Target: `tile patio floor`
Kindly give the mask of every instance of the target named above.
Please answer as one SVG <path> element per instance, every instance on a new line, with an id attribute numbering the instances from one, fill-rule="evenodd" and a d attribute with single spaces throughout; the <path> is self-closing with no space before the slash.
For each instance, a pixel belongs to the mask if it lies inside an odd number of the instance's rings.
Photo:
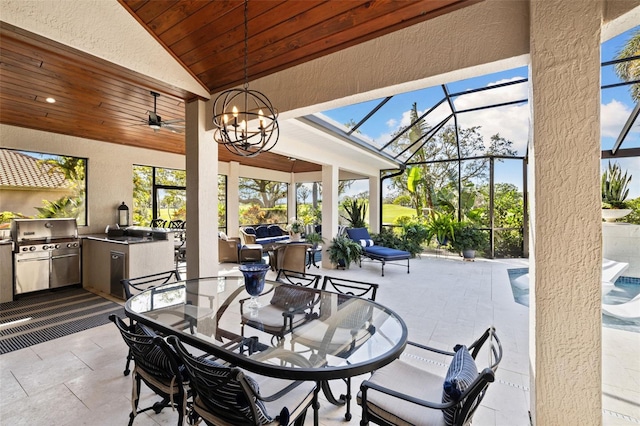
<path id="1" fill-rule="evenodd" d="M 404 267 L 389 265 L 385 268 L 386 277 L 380 277 L 380 263 L 364 263 L 361 269 L 354 265 L 347 271 L 327 270 L 313 272 L 380 283 L 377 300 L 399 313 L 408 325 L 411 340 L 447 349 L 458 343 L 471 343 L 487 326 L 494 325 L 502 341 L 505 353 L 494 382 L 474 418 L 474 426 L 525 426 L 529 424 L 528 308 L 514 302 L 506 269 L 528 267 L 527 259 L 461 261 L 457 256 L 437 257 L 425 255 L 411 262 L 411 272 L 408 276 Z M 131 379 L 122 375 L 126 353 L 125 346 L 113 325 L 109 324 L 0 356 L 0 425 L 127 425 L 130 409 Z M 640 334 L 603 328 L 603 425 L 640 425 Z M 353 402 L 353 419 L 348 423 L 344 421 L 344 408 L 336 407 L 321 399 L 321 425 L 359 424 L 360 416 L 359 406 Z M 176 413 L 166 409 L 158 415 L 146 413 L 135 419 L 134 426 L 176 424 Z M 146 406 L 156 398 L 144 387 L 142 406 Z M 424 362 L 424 368 L 447 369 L 437 362 Z M 352 380 L 355 393 L 363 376 Z M 234 264 L 222 265 L 233 273 Z M 310 412 L 306 424 L 313 424 Z"/>

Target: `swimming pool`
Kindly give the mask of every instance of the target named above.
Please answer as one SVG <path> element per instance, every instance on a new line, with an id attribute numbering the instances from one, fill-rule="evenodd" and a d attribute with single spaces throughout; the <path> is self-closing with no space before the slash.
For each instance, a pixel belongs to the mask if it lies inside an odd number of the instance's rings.
<path id="1" fill-rule="evenodd" d="M 603 296 L 603 304 L 617 304 L 624 303 L 632 299 L 640 293 L 640 278 L 621 276 L 615 281 L 613 289 Z M 515 268 L 508 270 L 509 277 L 514 300 L 517 303 L 529 307 L 529 292 L 528 281 L 525 276 L 529 272 L 528 268 Z M 606 327 L 640 333 L 640 321 L 636 320 L 623 320 L 606 315 L 603 315 L 602 324 Z"/>

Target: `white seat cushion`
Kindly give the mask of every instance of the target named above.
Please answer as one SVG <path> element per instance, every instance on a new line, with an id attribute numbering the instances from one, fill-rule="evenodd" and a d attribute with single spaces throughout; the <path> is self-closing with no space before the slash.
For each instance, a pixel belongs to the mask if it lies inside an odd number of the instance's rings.
<path id="1" fill-rule="evenodd" d="M 444 378 L 413 366 L 401 360 L 397 360 L 375 372 L 368 381 L 418 398 L 440 404 L 442 396 L 442 386 Z M 368 409 L 393 424 L 410 426 L 415 425 L 444 426 L 445 422 L 442 411 L 421 406 L 369 389 L 367 395 Z M 359 391 L 357 401 L 361 405 L 361 395 Z"/>

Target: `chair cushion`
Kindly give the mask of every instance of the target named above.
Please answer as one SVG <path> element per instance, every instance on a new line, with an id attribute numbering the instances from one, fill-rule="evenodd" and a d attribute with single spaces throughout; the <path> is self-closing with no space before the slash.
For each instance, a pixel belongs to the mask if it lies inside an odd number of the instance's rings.
<path id="1" fill-rule="evenodd" d="M 441 397 L 442 376 L 417 367 L 411 362 L 406 362 L 400 359 L 386 366 L 375 371 L 369 381 L 400 392 L 407 395 L 411 395 L 427 401 L 437 402 Z M 414 404 L 402 399 L 396 398 L 371 389 L 367 393 L 367 410 L 395 425 L 412 426 L 417 425 L 444 426 L 445 422 L 441 410 L 432 409 Z M 361 391 L 357 397 L 357 403 L 362 406 Z"/>
<path id="2" fill-rule="evenodd" d="M 366 228 L 351 228 L 346 230 L 347 233 L 350 239 L 351 239 L 358 242 L 360 240 L 370 240 L 371 238 Z"/>
<path id="3" fill-rule="evenodd" d="M 377 258 L 387 260 L 396 260 L 409 259 L 412 253 L 404 251 L 375 245 L 370 247 L 363 247 L 364 254 L 373 258 Z"/>
<path id="4" fill-rule="evenodd" d="M 268 235 L 270 237 L 282 236 L 283 234 L 282 229 L 277 225 L 271 225 L 267 227 Z"/>
<path id="5" fill-rule="evenodd" d="M 452 360 L 446 375 L 443 386 L 442 402 L 445 403 L 459 399 L 462 392 L 467 389 L 470 385 L 478 376 L 477 367 L 473 358 L 465 345 L 459 345 L 455 347 L 456 352 Z M 456 406 L 443 410 L 444 419 L 447 425 L 452 425 Z"/>
<path id="6" fill-rule="evenodd" d="M 257 239 L 258 238 L 264 238 L 269 236 L 267 226 L 263 225 L 262 225 L 260 226 L 258 226 L 255 230 Z"/>
<path id="7" fill-rule="evenodd" d="M 245 234 L 254 235 L 256 235 L 256 230 L 252 227 L 245 227 L 244 230 Z"/>

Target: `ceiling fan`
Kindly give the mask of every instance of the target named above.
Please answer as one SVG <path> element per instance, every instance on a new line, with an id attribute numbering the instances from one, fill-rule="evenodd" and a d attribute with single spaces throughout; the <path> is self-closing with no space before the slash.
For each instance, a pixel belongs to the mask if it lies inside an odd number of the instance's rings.
<path id="1" fill-rule="evenodd" d="M 153 111 L 147 111 L 148 115 L 148 120 L 140 120 L 145 124 L 156 132 L 162 128 L 169 130 L 175 133 L 184 133 L 184 124 L 185 120 L 183 119 L 162 120 L 160 115 L 157 114 L 157 99 L 161 94 L 151 91 L 150 93 L 154 98 L 154 106 Z"/>

